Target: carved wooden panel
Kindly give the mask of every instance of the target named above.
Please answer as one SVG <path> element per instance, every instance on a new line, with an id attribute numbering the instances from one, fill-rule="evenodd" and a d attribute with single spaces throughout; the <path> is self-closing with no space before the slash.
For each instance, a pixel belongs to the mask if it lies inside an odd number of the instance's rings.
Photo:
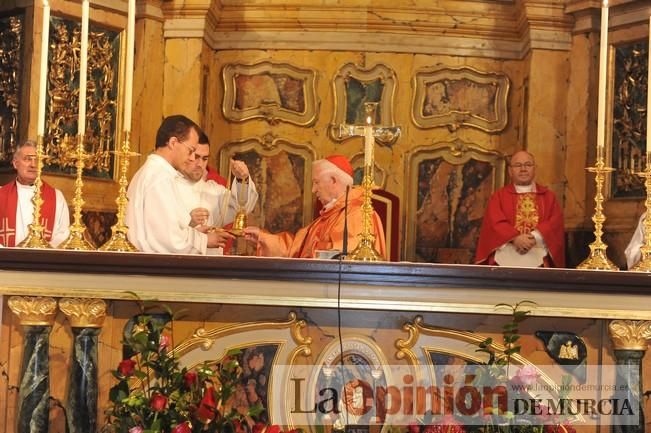
<path id="1" fill-rule="evenodd" d="M 12 155 L 19 138 L 17 135 L 19 130 L 20 116 L 20 88 L 23 65 L 22 51 L 23 47 L 23 35 L 24 15 L 20 14 L 10 16 L 0 17 L 0 140 L 0 167 L 10 167 Z"/>

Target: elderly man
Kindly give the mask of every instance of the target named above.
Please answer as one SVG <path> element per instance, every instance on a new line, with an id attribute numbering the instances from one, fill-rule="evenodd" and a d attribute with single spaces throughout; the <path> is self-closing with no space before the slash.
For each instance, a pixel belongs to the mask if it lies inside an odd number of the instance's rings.
<path id="1" fill-rule="evenodd" d="M 509 172 L 512 183 L 496 191 L 491 197 L 483 220 L 474 263 L 505 266 L 554 267 L 561 267 L 565 266 L 564 245 L 564 228 L 562 212 L 553 192 L 541 185 L 534 182 L 535 174 L 535 161 L 533 155 L 526 151 L 518 151 L 510 159 Z"/>
<path id="2" fill-rule="evenodd" d="M 17 173 L 16 179 L 0 188 L 0 245 L 11 247 L 18 245 L 28 234 L 28 226 L 32 223 L 34 207 L 32 201 L 34 193 L 34 183 L 37 173 L 37 167 L 36 144 L 32 141 L 27 141 L 23 144 L 18 146 L 13 155 L 12 164 Z M 69 212 L 67 204 L 62 192 L 43 182 L 41 189 L 41 196 L 44 201 L 41 210 L 41 221 L 45 229 L 44 238 L 55 248 L 69 236 Z"/>
<path id="3" fill-rule="evenodd" d="M 201 132 L 195 154 L 195 159 L 186 162 L 181 170 L 183 177 L 177 177 L 180 199 L 186 210 L 191 217 L 190 226 L 196 226 L 221 227 L 232 222 L 236 213 L 241 207 L 248 213 L 252 212 L 258 198 L 258 194 L 249 174 L 248 168 L 244 162 L 231 160 L 231 170 L 237 181 L 232 184 L 230 195 L 225 187 L 213 180 L 207 180 L 207 169 L 210 152 L 210 146 L 208 138 L 205 133 Z M 207 255 L 223 255 L 223 248 L 207 248 Z M 216 232 L 225 242 L 234 237 L 223 231 Z M 240 195 L 246 195 L 240 204 Z"/>
<path id="4" fill-rule="evenodd" d="M 245 228 L 245 236 L 248 241 L 257 243 L 257 255 L 302 258 L 315 258 L 318 250 L 343 250 L 344 223 L 347 219 L 348 252 L 352 251 L 359 242 L 359 235 L 362 231 L 362 217 L 363 191 L 359 188 L 351 188 L 348 197 L 348 204 L 346 208 L 346 192 L 353 184 L 353 170 L 347 158 L 341 155 L 333 155 L 313 163 L 312 191 L 323 206 L 319 217 L 306 227 L 302 228 L 294 235 L 289 233 L 271 234 L 254 227 Z M 386 258 L 386 250 L 384 232 L 379 216 L 374 212 L 372 220 L 372 229 L 375 236 L 375 248 L 381 256 Z"/>
<path id="5" fill-rule="evenodd" d="M 126 213 L 126 223 L 129 228 L 128 237 L 135 247 L 144 252 L 152 252 L 176 254 L 206 254 L 208 248 L 223 247 L 227 237 L 224 233 L 208 232 L 209 227 L 205 225 L 194 227 L 190 225 L 192 219 L 185 206 L 181 205 L 181 192 L 179 191 L 177 178 L 182 176 L 179 172 L 184 165 L 194 161 L 198 145 L 200 130 L 196 124 L 182 114 L 166 117 L 157 131 L 155 149 L 148 157 L 145 163 L 135 174 L 129 186 L 127 194 L 129 201 Z"/>

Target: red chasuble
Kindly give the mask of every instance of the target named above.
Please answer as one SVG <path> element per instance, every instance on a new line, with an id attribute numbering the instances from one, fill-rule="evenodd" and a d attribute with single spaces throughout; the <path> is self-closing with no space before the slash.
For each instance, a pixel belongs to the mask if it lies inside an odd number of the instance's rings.
<path id="1" fill-rule="evenodd" d="M 18 197 L 16 181 L 14 180 L 0 188 L 0 244 L 10 247 L 15 247 L 16 223 L 16 214 Z M 43 182 L 41 190 L 41 194 L 43 201 L 41 208 L 41 223 L 45 228 L 44 236 L 45 240 L 50 241 L 53 231 L 55 219 L 56 207 L 56 193 L 54 188 Z"/>
<path id="2" fill-rule="evenodd" d="M 495 250 L 521 233 L 528 233 L 535 229 L 539 231 L 547 247 L 549 254 L 550 267 L 565 267 L 564 223 L 561 209 L 553 192 L 543 186 L 536 184 L 536 191 L 531 193 L 518 194 L 511 184 L 496 191 L 491 198 L 484 216 L 476 252 L 475 264 L 494 264 L 493 258 Z"/>

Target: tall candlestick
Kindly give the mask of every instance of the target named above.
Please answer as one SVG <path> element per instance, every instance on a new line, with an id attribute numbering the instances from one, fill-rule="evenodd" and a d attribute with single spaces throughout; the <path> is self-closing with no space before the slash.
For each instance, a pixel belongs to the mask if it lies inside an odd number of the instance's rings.
<path id="1" fill-rule="evenodd" d="M 598 148 L 602 153 L 603 151 L 605 140 L 605 131 L 606 97 L 607 75 L 608 28 L 608 18 L 609 14 L 608 9 L 608 0 L 604 0 L 601 13 L 600 53 L 599 74 L 598 112 L 598 120 L 597 143 Z"/>
<path id="2" fill-rule="evenodd" d="M 368 166 L 372 165 L 373 157 L 374 140 L 373 129 L 370 116 L 368 116 L 366 126 L 364 126 L 364 165 Z"/>
<path id="3" fill-rule="evenodd" d="M 86 105 L 87 83 L 88 53 L 89 11 L 89 0 L 83 0 L 82 7 L 81 39 L 80 56 L 80 68 L 79 91 L 79 102 L 78 125 L 78 133 L 82 138 L 85 134 L 86 120 Z"/>
<path id="4" fill-rule="evenodd" d="M 129 0 L 128 7 L 127 38 L 127 55 L 126 60 L 125 99 L 124 116 L 123 127 L 124 131 L 130 131 L 131 125 L 132 99 L 133 77 L 134 50 L 135 44 L 135 6 L 136 0 Z"/>
<path id="5" fill-rule="evenodd" d="M 48 0 L 43 0 L 43 14 L 42 27 L 41 50 L 41 57 L 39 77 L 39 93 L 37 123 L 37 136 L 44 136 L 45 126 L 45 112 L 47 83 L 48 67 L 49 37 L 49 27 L 50 9 Z"/>
<path id="6" fill-rule="evenodd" d="M 651 131 L 651 92 L 649 92 L 649 83 L 651 83 L 651 67 L 649 66 L 647 68 L 648 75 L 647 78 L 647 109 L 646 114 L 647 118 L 646 129 L 646 163 L 647 165 L 651 164 L 651 141 L 649 138 Z M 649 60 L 647 65 L 651 65 L 651 15 L 649 18 Z"/>

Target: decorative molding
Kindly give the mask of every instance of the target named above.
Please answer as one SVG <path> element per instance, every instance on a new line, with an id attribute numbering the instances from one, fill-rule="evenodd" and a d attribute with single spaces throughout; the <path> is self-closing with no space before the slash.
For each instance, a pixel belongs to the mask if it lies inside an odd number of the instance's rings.
<path id="1" fill-rule="evenodd" d="M 414 90 L 414 96 L 412 102 L 412 119 L 419 128 L 432 128 L 446 126 L 453 132 L 462 126 L 469 126 L 491 133 L 501 132 L 508 124 L 508 100 L 510 85 L 510 80 L 505 74 L 483 72 L 467 67 L 456 68 L 442 67 L 420 68 L 416 73 L 412 83 Z"/>
<path id="2" fill-rule="evenodd" d="M 54 298 L 37 296 L 38 297 L 20 296 L 11 296 L 8 301 L 8 305 L 12 312 L 18 316 L 20 324 L 24 326 L 53 326 L 57 310 L 57 304 Z"/>
<path id="3" fill-rule="evenodd" d="M 101 328 L 106 316 L 107 303 L 100 299 L 72 298 L 63 298 L 59 300 L 59 308 L 66 316 L 72 327 L 93 328 Z"/>
<path id="4" fill-rule="evenodd" d="M 279 64 L 267 61 L 251 65 L 237 64 L 226 64 L 222 71 L 222 75 L 224 86 L 224 95 L 222 109 L 225 118 L 230 121 L 241 122 L 256 118 L 262 118 L 270 124 L 276 124 L 279 120 L 302 126 L 310 126 L 317 120 L 320 104 L 316 91 L 317 72 L 312 69 L 301 69 L 288 64 Z M 253 105 L 239 106 L 247 103 L 248 98 Z M 247 82 L 244 77 L 249 77 Z M 261 93 L 267 90 L 267 94 Z"/>
<path id="5" fill-rule="evenodd" d="M 334 96 L 333 119 L 329 129 L 330 135 L 333 140 L 341 142 L 354 137 L 343 132 L 353 125 L 361 125 L 365 123 L 364 102 L 378 102 L 378 107 L 376 113 L 380 113 L 377 119 L 373 119 L 372 123 L 378 128 L 385 127 L 387 134 L 380 130 L 376 136 L 378 142 L 387 145 L 392 145 L 400 135 L 390 132 L 392 128 L 396 126 L 393 114 L 393 109 L 397 83 L 395 72 L 389 66 L 380 63 L 368 68 L 362 68 L 352 63 L 347 63 L 338 70 L 333 79 L 332 87 Z M 357 94 L 358 106 L 351 106 L 351 98 L 349 86 L 357 81 L 365 93 L 374 84 L 374 91 L 380 91 L 380 95 Z"/>
<path id="6" fill-rule="evenodd" d="M 608 330 L 615 350 L 628 350 L 645 351 L 651 339 L 651 321 L 618 320 L 614 320 L 609 323 Z"/>

